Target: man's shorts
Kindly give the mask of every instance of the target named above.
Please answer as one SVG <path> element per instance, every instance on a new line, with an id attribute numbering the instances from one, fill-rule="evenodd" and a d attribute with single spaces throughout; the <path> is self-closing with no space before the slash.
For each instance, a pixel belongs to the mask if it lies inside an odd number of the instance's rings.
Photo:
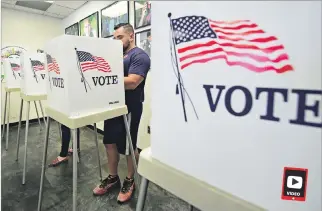
<path id="1" fill-rule="evenodd" d="M 106 144 L 116 144 L 119 153 L 124 155 L 126 151 L 126 130 L 125 128 L 123 116 L 121 116 L 110 119 L 104 121 L 104 134 L 103 143 Z M 136 149 L 137 145 L 137 139 L 139 126 L 142 113 L 142 103 L 139 103 L 134 106 L 128 107 L 129 113 L 131 117 L 130 126 L 130 130 L 132 142 L 134 150 Z"/>

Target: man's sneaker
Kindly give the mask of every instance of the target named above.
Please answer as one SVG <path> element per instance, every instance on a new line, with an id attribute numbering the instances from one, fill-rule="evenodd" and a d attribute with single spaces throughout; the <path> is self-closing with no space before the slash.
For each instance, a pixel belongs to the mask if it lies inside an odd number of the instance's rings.
<path id="1" fill-rule="evenodd" d="M 109 191 L 114 188 L 120 188 L 121 185 L 120 182 L 119 176 L 113 176 L 109 175 L 106 179 L 103 180 L 101 184 L 96 187 L 93 191 L 93 194 L 96 196 L 100 196 L 105 194 Z"/>
<path id="2" fill-rule="evenodd" d="M 135 185 L 133 177 L 132 179 L 126 177 L 126 179 L 125 179 L 122 187 L 117 199 L 118 203 L 123 203 L 129 201 L 131 198 L 135 189 Z"/>

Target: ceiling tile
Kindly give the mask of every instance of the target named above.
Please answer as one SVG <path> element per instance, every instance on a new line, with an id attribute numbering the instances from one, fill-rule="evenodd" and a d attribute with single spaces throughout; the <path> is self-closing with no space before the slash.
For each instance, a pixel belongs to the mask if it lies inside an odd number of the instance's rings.
<path id="1" fill-rule="evenodd" d="M 47 12 L 57 14 L 63 15 L 63 16 L 71 14 L 74 10 L 75 9 L 72 9 L 64 7 L 54 4 L 52 6 L 48 8 Z"/>
<path id="2" fill-rule="evenodd" d="M 61 6 L 66 7 L 73 9 L 77 9 L 81 6 L 87 2 L 88 1 L 56 1 L 53 3 Z"/>
<path id="3" fill-rule="evenodd" d="M 29 8 L 16 5 L 15 5 L 14 9 L 27 12 L 39 14 L 43 14 L 45 12 L 40 10 L 34 9 Z"/>
<path id="4" fill-rule="evenodd" d="M 52 13 L 48 12 L 45 12 L 44 15 L 57 18 L 61 18 L 59 14 Z"/>
<path id="5" fill-rule="evenodd" d="M 4 3 L 11 4 L 15 4 L 16 2 L 17 1 L 9 0 L 1 0 L 1 4 Z"/>
<path id="6" fill-rule="evenodd" d="M 8 8 L 14 8 L 15 5 L 11 4 L 5 3 L 1 1 L 1 7 Z"/>

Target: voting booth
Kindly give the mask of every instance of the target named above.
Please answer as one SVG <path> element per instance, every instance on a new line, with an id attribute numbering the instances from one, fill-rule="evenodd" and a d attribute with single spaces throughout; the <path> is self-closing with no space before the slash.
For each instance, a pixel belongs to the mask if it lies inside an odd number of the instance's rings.
<path id="1" fill-rule="evenodd" d="M 5 93 L 6 91 L 5 98 L 4 112 L 3 121 L 3 130 L 2 137 L 4 137 L 5 132 L 5 124 L 7 124 L 6 129 L 6 145 L 5 149 L 8 150 L 9 134 L 9 128 L 10 108 L 10 101 L 11 92 L 16 92 L 20 91 L 20 81 L 21 77 L 20 75 L 21 71 L 21 67 L 20 60 L 18 55 L 12 55 L 7 58 L 2 58 L 2 67 L 4 71 L 6 77 L 5 86 Z"/>
<path id="2" fill-rule="evenodd" d="M 23 53 L 21 57 L 20 56 L 21 62 L 21 93 L 31 96 L 32 95 L 46 95 L 47 93 L 47 80 L 48 82 L 47 76 L 46 78 L 47 72 L 45 62 L 46 56 L 44 53 L 40 53 L 32 52 L 26 51 L 28 52 Z"/>
<path id="3" fill-rule="evenodd" d="M 138 170 L 141 175 L 173 193 L 203 211 L 223 210 L 228 211 L 261 210 L 284 211 L 321 211 L 321 129 L 322 125 L 321 54 L 321 2 L 267 2 L 263 1 L 249 2 L 195 2 L 187 3 L 175 2 L 152 2 L 153 12 L 153 38 L 154 44 L 152 50 L 153 60 L 151 140 L 151 149 L 142 151 Z M 140 190 L 141 195 L 146 194 Z"/>
<path id="4" fill-rule="evenodd" d="M 123 76 L 122 43 L 119 41 L 104 39 L 95 39 L 88 37 L 77 37 L 70 35 L 63 35 L 54 39 L 46 45 L 45 50 L 47 54 L 47 62 L 49 78 L 48 89 L 48 107 L 60 113 L 68 118 L 70 118 L 102 112 L 113 109 L 125 107 L 124 81 Z"/>
<path id="5" fill-rule="evenodd" d="M 125 126 L 128 136 L 128 141 L 134 165 L 136 166 L 135 158 L 127 121 L 127 107 L 125 103 L 124 77 L 123 64 L 123 46 L 121 40 L 115 40 L 73 36 L 71 35 L 63 35 L 55 38 L 46 44 L 45 48 L 46 58 L 46 65 L 48 69 L 47 102 L 46 112 L 48 116 L 47 123 L 44 153 L 39 195 L 38 207 L 38 211 L 41 210 L 44 174 L 46 165 L 49 127 L 50 123 L 49 118 L 54 119 L 60 123 L 65 125 L 73 130 L 73 151 L 77 152 L 76 129 L 87 125 L 94 124 L 96 146 L 98 147 L 96 123 L 102 121 L 116 117 L 123 116 Z M 73 211 L 77 211 L 77 153 L 73 153 Z M 99 159 L 99 152 L 97 147 L 98 161 Z"/>
<path id="6" fill-rule="evenodd" d="M 20 89 L 21 71 L 21 69 L 20 58 L 13 57 L 13 58 L 2 58 L 4 71 L 5 72 L 6 78 L 5 88 L 9 90 L 18 89 Z"/>
<path id="7" fill-rule="evenodd" d="M 25 184 L 25 180 L 27 164 L 27 150 L 28 140 L 29 124 L 30 104 L 33 102 L 37 116 L 40 129 L 42 129 L 37 102 L 38 101 L 39 106 L 45 125 L 46 123 L 43 107 L 41 101 L 46 100 L 47 94 L 46 86 L 47 84 L 47 72 L 45 64 L 45 60 L 46 58 L 44 53 L 40 53 L 25 51 L 20 56 L 20 77 L 21 75 L 20 83 L 20 94 L 21 98 L 19 118 L 17 137 L 16 160 L 17 162 L 19 158 L 20 138 L 20 134 L 22 115 L 23 107 L 25 101 L 27 105 L 26 114 L 26 125 L 24 143 L 24 154 L 23 171 L 22 184 Z"/>

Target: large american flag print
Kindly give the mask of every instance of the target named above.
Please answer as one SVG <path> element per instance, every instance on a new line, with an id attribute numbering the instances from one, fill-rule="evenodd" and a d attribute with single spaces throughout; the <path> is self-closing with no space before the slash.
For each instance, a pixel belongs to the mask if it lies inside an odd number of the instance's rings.
<path id="1" fill-rule="evenodd" d="M 15 63 L 10 63 L 11 67 L 13 71 L 20 71 L 21 70 L 21 66 Z"/>
<path id="2" fill-rule="evenodd" d="M 98 71 L 107 72 L 111 72 L 111 68 L 107 61 L 106 62 L 104 58 L 96 56 L 94 56 L 87 52 L 83 51 L 77 51 L 77 56 L 78 56 L 82 71 L 84 72 L 89 70 L 93 70 L 97 69 Z"/>
<path id="3" fill-rule="evenodd" d="M 31 60 L 31 62 L 32 66 L 35 71 L 40 71 L 45 70 L 43 63 L 38 60 Z"/>
<path id="4" fill-rule="evenodd" d="M 251 71 L 259 73 L 269 71 L 273 71 L 280 73 L 293 70 L 293 68 L 289 62 L 289 58 L 285 51 L 284 46 L 278 42 L 277 38 L 268 34 L 256 24 L 249 20 L 223 21 L 214 21 L 202 16 L 185 16 L 171 20 L 174 36 L 174 41 L 177 48 L 178 59 L 182 70 L 194 64 L 201 63 L 206 63 L 215 60 L 224 60 L 228 66 L 239 66 Z"/>
<path id="5" fill-rule="evenodd" d="M 55 58 L 51 57 L 51 55 L 47 54 L 46 57 L 47 58 L 47 62 L 48 72 L 51 72 L 52 71 L 56 73 L 56 74 L 60 74 L 60 69 L 57 62 Z"/>

